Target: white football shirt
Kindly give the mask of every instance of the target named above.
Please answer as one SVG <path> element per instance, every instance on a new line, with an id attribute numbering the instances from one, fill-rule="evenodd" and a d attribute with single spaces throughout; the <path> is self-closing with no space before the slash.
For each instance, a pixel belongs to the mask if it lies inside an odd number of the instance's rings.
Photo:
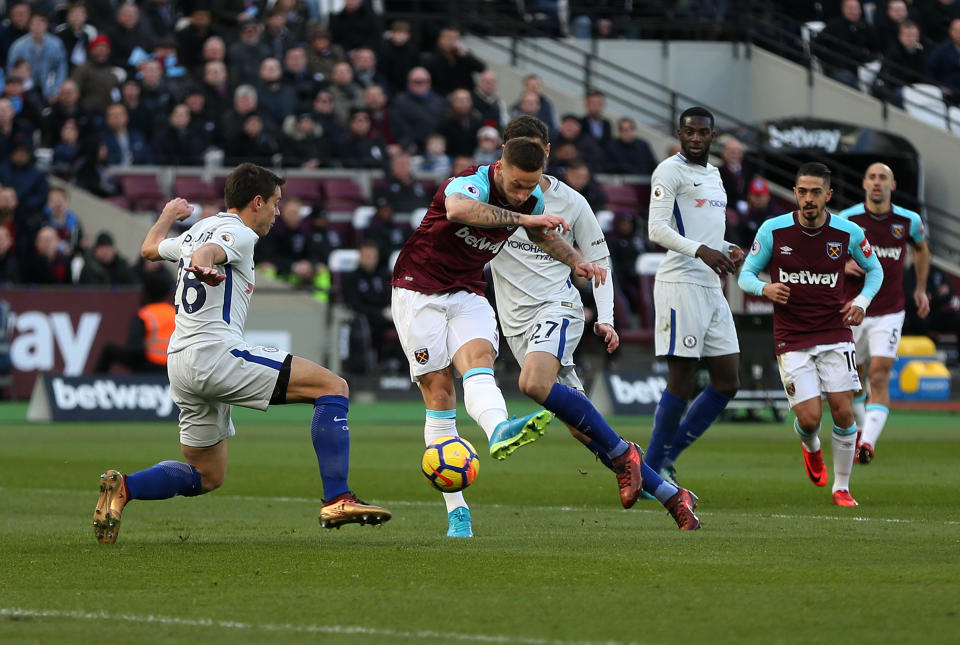
<path id="1" fill-rule="evenodd" d="M 556 260 L 530 241 L 525 229 L 520 227 L 506 242 L 502 250 L 490 263 L 496 295 L 498 317 L 505 335 L 510 336 L 525 333 L 534 320 L 537 312 L 545 303 L 568 303 L 578 316 L 584 315 L 579 292 L 570 279 L 570 266 Z M 550 182 L 550 187 L 544 191 L 544 213 L 563 217 L 571 229 L 561 235 L 570 245 L 578 244 L 586 262 L 595 262 L 609 256 L 606 240 L 594 213 L 583 196 L 555 177 L 544 175 Z M 602 287 L 610 290 L 610 298 L 604 298 L 597 292 L 598 321 L 613 325 L 612 280 L 608 274 L 607 284 Z"/>
<path id="2" fill-rule="evenodd" d="M 723 240 L 726 224 L 726 194 L 717 168 L 709 163 L 705 166 L 688 162 L 680 152 L 658 164 L 651 178 L 651 197 L 649 211 L 648 230 L 650 240 L 669 250 L 655 274 L 658 281 L 691 283 L 709 287 L 720 287 L 720 281 L 715 271 L 694 255 L 701 245 L 726 253 L 731 245 Z"/>
<path id="3" fill-rule="evenodd" d="M 165 259 L 178 263 L 174 304 L 176 308 L 175 329 L 169 343 L 168 354 L 176 353 L 191 345 L 201 343 L 222 343 L 225 350 L 243 343 L 243 330 L 251 296 L 254 288 L 254 247 L 259 237 L 253 230 L 247 227 L 236 214 L 220 213 L 215 216 L 200 220 L 180 236 L 163 240 L 158 247 L 159 254 Z M 183 268 L 191 266 L 192 253 L 207 243 L 218 244 L 226 253 L 227 263 L 215 267 L 227 277 L 219 286 L 213 287 L 201 282 Z"/>

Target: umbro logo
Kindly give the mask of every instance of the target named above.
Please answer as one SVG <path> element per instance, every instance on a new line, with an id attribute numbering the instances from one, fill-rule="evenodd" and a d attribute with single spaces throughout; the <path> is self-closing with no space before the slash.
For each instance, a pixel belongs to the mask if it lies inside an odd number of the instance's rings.
<path id="1" fill-rule="evenodd" d="M 780 247 L 780 253 L 783 255 L 790 255 L 792 252 L 792 248 L 788 246 L 784 246 Z"/>

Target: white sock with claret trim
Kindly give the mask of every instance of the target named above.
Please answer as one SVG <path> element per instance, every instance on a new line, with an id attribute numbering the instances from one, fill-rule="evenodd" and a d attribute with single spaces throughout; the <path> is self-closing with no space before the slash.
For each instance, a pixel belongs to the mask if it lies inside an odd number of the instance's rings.
<path id="1" fill-rule="evenodd" d="M 831 445 L 833 454 L 834 470 L 834 477 L 833 492 L 840 490 L 849 490 L 849 482 L 852 470 L 856 444 L 856 423 L 846 429 L 841 429 L 834 424 Z"/>

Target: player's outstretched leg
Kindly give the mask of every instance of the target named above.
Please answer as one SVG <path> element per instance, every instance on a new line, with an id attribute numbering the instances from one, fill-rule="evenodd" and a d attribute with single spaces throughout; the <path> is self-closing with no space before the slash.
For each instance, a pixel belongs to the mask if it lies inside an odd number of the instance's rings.
<path id="1" fill-rule="evenodd" d="M 470 511 L 462 491 L 452 493 L 442 493 L 446 507 L 448 523 L 447 537 L 460 538 L 473 537 L 472 522 Z M 442 410 L 434 410 L 428 409 L 426 412 L 424 428 L 424 441 L 427 446 L 440 437 L 458 435 L 456 424 L 456 409 Z"/>
<path id="2" fill-rule="evenodd" d="M 384 508 L 367 503 L 358 498 L 349 488 L 347 481 L 349 466 L 349 429 L 347 418 L 349 403 L 347 397 L 339 395 L 327 395 L 316 398 L 311 430 L 311 435 L 322 479 L 325 500 L 318 518 L 321 526 L 330 529 L 351 523 L 379 525 L 389 520 L 393 515 Z"/>
<path id="3" fill-rule="evenodd" d="M 509 456 L 520 447 L 539 439 L 552 419 L 552 415 L 544 409 L 522 417 L 507 418 L 507 409 L 502 393 L 496 384 L 493 368 L 479 367 L 467 370 L 463 375 L 464 403 L 468 413 L 481 427 L 487 435 L 491 457 L 502 460 Z"/>

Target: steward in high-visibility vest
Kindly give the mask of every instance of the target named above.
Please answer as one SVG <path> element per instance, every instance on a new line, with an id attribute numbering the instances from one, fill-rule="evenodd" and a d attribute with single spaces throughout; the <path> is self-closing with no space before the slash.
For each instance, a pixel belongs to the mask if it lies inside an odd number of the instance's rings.
<path id="1" fill-rule="evenodd" d="M 138 312 L 138 316 L 143 322 L 145 328 L 144 341 L 144 355 L 147 361 L 156 365 L 163 366 L 167 365 L 167 347 L 175 326 L 175 309 L 173 305 L 166 302 L 155 302 L 143 306 Z"/>

